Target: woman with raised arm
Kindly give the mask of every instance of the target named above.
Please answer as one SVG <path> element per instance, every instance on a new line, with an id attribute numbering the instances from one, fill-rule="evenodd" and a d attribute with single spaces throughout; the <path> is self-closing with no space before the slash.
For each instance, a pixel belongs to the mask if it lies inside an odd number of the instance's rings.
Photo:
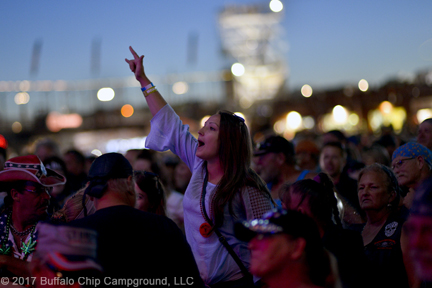
<path id="1" fill-rule="evenodd" d="M 238 221 L 260 218 L 273 207 L 271 196 L 264 182 L 251 168 L 252 145 L 248 129 L 243 119 L 227 111 L 220 111 L 208 119 L 205 124 L 198 132 L 198 140 L 190 133 L 187 125 L 183 125 L 179 117 L 163 98 L 145 74 L 143 64 L 143 56 L 139 56 L 130 46 L 131 52 L 134 58 L 126 61 L 138 80 L 153 117 L 151 121 L 151 131 L 146 140 L 146 146 L 152 150 L 165 151 L 169 149 L 183 160 L 192 172 L 191 180 L 186 190 L 183 202 L 184 208 L 184 220 L 186 237 L 193 251 L 201 276 L 206 284 L 212 287 L 251 287 L 252 283 L 251 275 L 246 269 L 249 265 L 250 253 L 247 247 L 247 243 L 239 240 L 234 236 L 234 223 Z"/>

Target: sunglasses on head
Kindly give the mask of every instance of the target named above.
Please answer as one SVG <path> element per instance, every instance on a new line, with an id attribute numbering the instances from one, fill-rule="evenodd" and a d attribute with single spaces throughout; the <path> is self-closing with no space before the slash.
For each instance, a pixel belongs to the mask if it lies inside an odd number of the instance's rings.
<path id="1" fill-rule="evenodd" d="M 155 182 L 158 195 L 158 196 L 162 196 L 163 195 L 163 191 L 161 186 L 160 183 L 160 179 L 159 175 L 151 172 L 145 171 L 133 171 L 133 176 L 136 181 L 141 177 L 153 179 L 152 180 Z"/>
<path id="2" fill-rule="evenodd" d="M 159 175 L 151 172 L 145 171 L 133 171 L 133 176 L 136 177 L 142 176 L 149 177 L 154 177 L 158 179 L 159 179 Z"/>
<path id="3" fill-rule="evenodd" d="M 267 142 L 263 142 L 265 143 L 258 143 L 256 146 L 257 150 L 264 150 L 269 147 L 271 146 L 271 144 Z"/>

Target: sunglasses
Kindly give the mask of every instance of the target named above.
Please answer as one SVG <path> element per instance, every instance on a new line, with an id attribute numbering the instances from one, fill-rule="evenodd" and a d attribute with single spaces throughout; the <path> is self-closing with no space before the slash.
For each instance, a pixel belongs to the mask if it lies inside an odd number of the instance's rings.
<path id="1" fill-rule="evenodd" d="M 41 194 L 45 192 L 49 194 L 51 193 L 52 189 L 53 188 L 44 187 L 40 187 L 33 190 L 25 189 L 22 190 L 25 191 L 32 193 Z"/>
<path id="2" fill-rule="evenodd" d="M 399 168 L 403 166 L 408 160 L 412 160 L 417 158 L 416 157 L 412 157 L 410 158 L 402 159 L 392 165 L 392 166 L 393 171 L 395 168 Z"/>

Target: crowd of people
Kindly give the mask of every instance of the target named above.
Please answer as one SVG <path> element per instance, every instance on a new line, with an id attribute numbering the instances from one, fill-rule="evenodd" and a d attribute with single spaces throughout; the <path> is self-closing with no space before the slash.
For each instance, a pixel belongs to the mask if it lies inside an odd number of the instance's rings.
<path id="1" fill-rule="evenodd" d="M 87 158 L 77 149 L 66 150 L 62 155 L 60 147 L 50 139 L 39 141 L 31 154 L 8 158 L 6 148 L 1 148 L 0 189 L 0 275 L 3 285 L 27 287 L 184 286 L 221 288 L 262 287 L 330 287 L 339 288 L 382 287 L 421 288 L 432 287 L 432 137 L 432 120 L 428 119 L 419 125 L 418 138 L 401 141 L 389 133 L 363 147 L 337 130 L 327 132 L 317 137 L 295 138 L 292 142 L 279 135 L 268 135 L 258 143 L 253 143 L 244 119 L 228 111 L 219 111 L 208 119 L 195 138 L 144 72 L 143 58 L 130 47 L 132 58 L 125 60 L 138 81 L 153 118 L 145 148 Z"/>

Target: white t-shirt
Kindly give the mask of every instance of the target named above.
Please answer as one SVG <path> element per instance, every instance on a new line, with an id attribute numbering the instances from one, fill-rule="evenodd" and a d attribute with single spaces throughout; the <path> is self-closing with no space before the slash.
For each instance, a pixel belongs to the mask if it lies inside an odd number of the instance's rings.
<path id="1" fill-rule="evenodd" d="M 175 191 L 171 191 L 171 192 L 167 198 L 166 203 L 166 211 L 167 217 L 168 217 L 174 221 L 183 231 L 184 229 L 184 221 L 183 200 L 184 196 L 182 193 Z"/>
<path id="2" fill-rule="evenodd" d="M 214 232 L 207 239 L 201 235 L 199 231 L 200 226 L 204 223 L 205 219 L 201 211 L 201 196 L 205 173 L 203 166 L 204 161 L 195 155 L 198 144 L 197 140 L 189 131 L 189 125 L 183 125 L 179 117 L 170 106 L 166 105 L 151 119 L 151 131 L 146 140 L 146 147 L 158 151 L 165 151 L 169 150 L 180 157 L 193 173 L 183 199 L 185 234 L 193 253 L 202 278 L 207 285 L 214 284 L 220 282 L 237 280 L 244 276 L 233 258 L 219 240 Z M 218 229 L 226 238 L 228 243 L 242 260 L 246 267 L 249 267 L 250 253 L 245 242 L 239 241 L 234 234 L 234 224 L 238 221 L 261 218 L 264 213 L 272 209 L 271 200 L 256 189 L 251 187 L 244 187 L 241 192 L 236 195 L 233 201 L 233 207 L 234 217 L 230 214 L 228 204 L 224 210 L 224 225 Z M 209 182 L 206 189 L 205 206 L 208 215 L 210 215 L 210 203 L 217 186 Z"/>

